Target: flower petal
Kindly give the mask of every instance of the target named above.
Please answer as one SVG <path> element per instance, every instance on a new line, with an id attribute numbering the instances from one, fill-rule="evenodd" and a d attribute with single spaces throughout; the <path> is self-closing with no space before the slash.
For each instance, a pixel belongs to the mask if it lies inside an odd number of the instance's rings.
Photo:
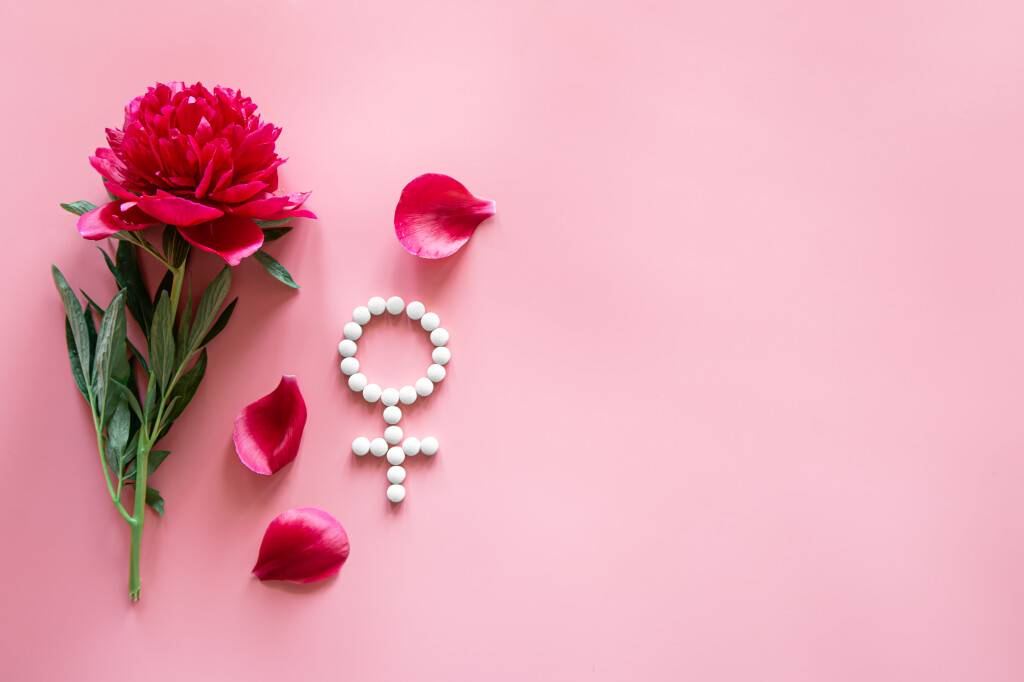
<path id="1" fill-rule="evenodd" d="M 348 536 L 339 522 L 323 510 L 310 507 L 289 509 L 273 520 L 268 527 L 260 547 L 259 556 L 252 572 L 261 580 L 281 580 L 296 583 L 309 583 L 337 574 L 351 552 Z"/>
<path id="2" fill-rule="evenodd" d="M 194 226 L 215 219 L 225 214 L 221 210 L 193 202 L 186 199 L 161 192 L 154 196 L 139 196 L 137 200 L 141 209 L 161 222 L 179 227 L 188 226 Z"/>
<path id="3" fill-rule="evenodd" d="M 80 216 L 77 223 L 77 227 L 81 235 L 86 239 L 95 240 L 106 238 L 121 230 L 136 231 L 159 223 L 144 213 L 135 205 L 129 202 L 112 201 Z"/>
<path id="4" fill-rule="evenodd" d="M 202 250 L 220 255 L 229 265 L 236 266 L 244 259 L 259 250 L 263 242 L 263 232 L 252 219 L 230 214 L 226 214 L 215 220 L 194 226 L 179 227 L 179 232 L 185 240 Z"/>
<path id="5" fill-rule="evenodd" d="M 235 418 L 233 438 L 238 456 L 246 467 L 259 474 L 271 475 L 296 458 L 307 416 L 306 406 L 294 375 L 284 375 L 274 391 L 244 408 Z"/>
<path id="6" fill-rule="evenodd" d="M 414 179 L 404 188 L 396 209 L 394 219 L 396 234 L 400 242 L 410 253 L 425 258 L 442 258 L 452 255 L 466 243 L 476 228 L 482 221 L 495 215 L 495 205 L 493 201 L 474 196 L 460 183 L 451 177 L 440 174 L 424 174 Z"/>

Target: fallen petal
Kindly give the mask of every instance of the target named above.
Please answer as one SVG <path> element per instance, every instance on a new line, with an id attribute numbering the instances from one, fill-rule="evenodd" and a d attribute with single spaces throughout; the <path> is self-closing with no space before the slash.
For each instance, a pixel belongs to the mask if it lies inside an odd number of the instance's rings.
<path id="1" fill-rule="evenodd" d="M 215 220 L 193 226 L 178 227 L 179 231 L 184 239 L 202 250 L 220 255 L 229 265 L 236 266 L 244 259 L 259 250 L 263 242 L 263 232 L 252 219 L 230 214 L 226 214 Z"/>
<path id="2" fill-rule="evenodd" d="M 412 254 L 431 259 L 447 257 L 459 250 L 469 239 L 478 225 L 484 220 L 495 215 L 495 202 L 472 195 L 461 183 L 450 177 L 440 174 L 424 174 L 414 179 L 404 188 L 396 209 L 394 219 L 396 234 L 403 246 Z"/>
<path id="3" fill-rule="evenodd" d="M 267 475 L 272 474 L 296 458 L 307 416 L 307 410 L 295 376 L 285 374 L 274 391 L 244 408 L 235 418 L 233 438 L 238 456 L 244 465 L 254 472 Z"/>
<path id="4" fill-rule="evenodd" d="M 273 520 L 268 527 L 261 545 L 257 562 L 252 571 L 260 580 L 281 580 L 296 583 L 308 583 L 326 578 L 337 573 L 349 556 L 350 548 L 348 537 L 340 523 L 325 511 L 310 506 L 288 510 Z"/>
<path id="5" fill-rule="evenodd" d="M 141 211 L 137 206 L 118 201 L 112 201 L 80 216 L 77 222 L 77 227 L 81 235 L 86 239 L 95 240 L 102 239 L 122 230 L 137 231 L 159 223 Z"/>

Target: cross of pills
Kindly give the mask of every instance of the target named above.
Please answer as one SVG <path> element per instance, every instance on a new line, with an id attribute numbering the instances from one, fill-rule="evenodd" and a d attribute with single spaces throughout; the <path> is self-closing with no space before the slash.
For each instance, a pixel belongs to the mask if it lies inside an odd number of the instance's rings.
<path id="1" fill-rule="evenodd" d="M 366 306 L 359 306 L 353 312 L 353 320 L 345 324 L 343 331 L 344 338 L 337 348 L 342 358 L 339 369 L 348 377 L 349 389 L 358 393 L 369 403 L 384 404 L 383 417 L 386 425 L 383 436 L 374 438 L 358 437 L 352 442 L 352 450 L 357 457 L 372 454 L 377 457 L 386 457 L 389 463 L 387 497 L 393 503 L 402 502 L 406 493 L 404 482 L 408 473 L 402 465 L 406 458 L 421 454 L 432 456 L 439 450 L 439 444 L 436 438 L 429 436 L 422 438 L 406 437 L 400 424 L 403 414 L 400 403 L 407 406 L 432 394 L 435 385 L 446 377 L 445 366 L 451 358 L 451 352 L 446 346 L 449 339 L 449 332 L 441 327 L 439 315 L 426 311 L 424 304 L 416 300 L 406 305 L 402 297 L 394 296 L 386 300 L 381 297 L 372 297 Z M 427 368 L 426 376 L 418 379 L 414 385 L 407 385 L 399 389 L 391 387 L 382 389 L 378 384 L 370 382 L 360 371 L 359 361 L 355 357 L 364 326 L 374 317 L 385 314 L 399 315 L 404 311 L 412 321 L 419 321 L 422 328 L 429 333 L 433 345 L 432 364 Z"/>

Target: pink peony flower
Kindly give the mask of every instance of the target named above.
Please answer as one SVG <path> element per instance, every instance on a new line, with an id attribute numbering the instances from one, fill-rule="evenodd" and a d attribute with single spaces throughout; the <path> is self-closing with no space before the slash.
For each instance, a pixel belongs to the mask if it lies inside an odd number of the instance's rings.
<path id="1" fill-rule="evenodd" d="M 316 218 L 312 212 L 300 208 L 310 193 L 275 194 L 278 186 L 277 168 L 286 161 L 277 156 L 274 145 L 282 129 L 261 121 L 252 100 L 233 90 L 216 86 L 211 93 L 200 83 L 186 87 L 182 81 L 156 85 L 126 105 L 123 129 L 106 129 L 109 148 L 99 148 L 89 161 L 106 180 L 106 188 L 119 199 L 80 216 L 77 227 L 84 238 L 98 240 L 122 230 L 137 230 L 160 223 L 176 226 L 184 239 L 200 249 L 220 255 L 232 266 L 256 252 L 263 243 L 263 231 L 254 220 L 269 221 L 301 217 Z"/>

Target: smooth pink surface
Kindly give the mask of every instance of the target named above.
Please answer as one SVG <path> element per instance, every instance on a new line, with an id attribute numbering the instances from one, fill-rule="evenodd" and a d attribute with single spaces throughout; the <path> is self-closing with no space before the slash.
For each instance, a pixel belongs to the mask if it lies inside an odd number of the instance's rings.
<path id="1" fill-rule="evenodd" d="M 1018 2 L 669 2 L 215 3 L 184 0 L 171 8 L 135 2 L 11 4 L 2 29 L 5 208 L 2 454 L 0 458 L 0 655 L 6 680 L 180 679 L 857 681 L 1024 680 L 1024 180 L 1024 5 Z M 140 605 L 127 600 L 128 533 L 105 494 L 88 417 L 68 371 L 51 261 L 96 297 L 114 293 L 101 259 L 56 202 L 104 197 L 88 158 L 129 99 L 159 78 L 239 86 L 279 126 L 283 191 L 315 190 L 307 206 L 319 216 L 268 247 L 304 287 L 295 293 L 248 261 L 237 269 L 233 290 L 242 296 L 231 325 L 212 345 L 206 382 L 166 443 L 174 452 L 152 480 L 167 499 L 167 515 L 146 525 Z M 394 510 L 384 497 L 386 464 L 350 455 L 351 439 L 381 431 L 382 419 L 342 384 L 336 346 L 351 310 L 375 294 L 422 299 L 451 331 L 454 356 L 444 385 L 402 421 L 410 435 L 437 435 L 441 452 L 410 464 L 407 500 Z M 451 174 L 500 208 L 456 257 L 432 263 L 407 254 L 396 241 L 391 218 L 402 185 L 427 170 Z M 303 588 L 263 585 L 249 574 L 267 523 L 290 506 L 322 507 L 345 525 L 355 549 L 339 578 Z M 261 478 L 240 465 L 231 442 L 232 417 L 284 372 L 299 376 L 310 416 L 299 456 L 282 475 Z M 429 349 L 425 336 L 396 323 L 369 327 L 359 355 L 368 374 L 380 382 L 408 381 L 424 370 Z M 219 265 L 209 256 L 196 284 Z"/>

